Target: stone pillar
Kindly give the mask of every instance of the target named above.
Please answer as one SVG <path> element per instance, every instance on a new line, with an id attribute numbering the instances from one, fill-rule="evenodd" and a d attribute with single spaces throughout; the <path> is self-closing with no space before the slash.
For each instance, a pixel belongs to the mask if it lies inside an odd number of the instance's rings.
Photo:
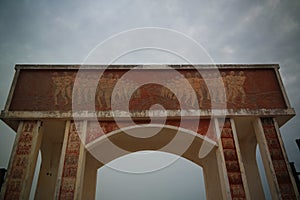
<path id="1" fill-rule="evenodd" d="M 12 199 L 16 200 L 21 199 L 28 199 L 30 194 L 32 182 L 35 170 L 36 163 L 40 146 L 42 135 L 41 130 L 40 132 L 41 122 L 39 121 L 21 121 L 18 128 L 17 133 L 15 140 L 9 165 L 7 175 L 3 189 L 1 199 Z"/>
<path id="2" fill-rule="evenodd" d="M 253 118 L 249 118 L 241 117 L 239 118 L 235 118 L 234 120 L 236 128 L 238 139 L 240 149 L 246 174 L 249 191 L 251 199 L 255 199 L 264 200 L 265 196 L 257 162 L 256 155 L 257 146 L 257 142 L 254 129 L 252 124 L 253 122 Z"/>
<path id="3" fill-rule="evenodd" d="M 235 128 L 234 121 L 231 119 L 225 119 L 224 126 L 218 121 L 220 120 L 215 120 L 216 124 L 217 132 L 220 136 L 219 142 L 219 151 L 218 155 L 220 158 L 219 170 L 221 175 L 221 180 L 223 187 L 223 199 L 250 199 L 250 197 L 246 178 L 238 141 L 237 135 Z"/>
<path id="4" fill-rule="evenodd" d="M 86 128 L 86 121 L 76 122 L 76 127 L 74 122 L 67 121 L 66 126 L 65 135 L 64 139 L 59 167 L 57 183 L 55 195 L 55 199 L 68 200 L 81 199 L 83 178 L 84 171 L 85 165 L 85 151 L 84 144 Z"/>
<path id="5" fill-rule="evenodd" d="M 297 191 L 296 186 L 291 174 L 291 170 L 287 160 L 287 158 L 277 124 L 275 119 L 271 118 L 257 118 L 254 123 L 254 127 L 262 158 L 268 181 L 271 194 L 273 199 L 299 199 L 299 195 Z"/>

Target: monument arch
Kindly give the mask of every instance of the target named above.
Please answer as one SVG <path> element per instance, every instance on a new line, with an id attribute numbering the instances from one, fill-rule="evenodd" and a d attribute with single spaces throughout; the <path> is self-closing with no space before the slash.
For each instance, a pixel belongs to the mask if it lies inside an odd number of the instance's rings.
<path id="1" fill-rule="evenodd" d="M 290 105 L 279 74 L 279 66 L 275 64 L 264 64 L 260 65 L 168 65 L 172 68 L 128 65 L 113 65 L 108 67 L 97 65 L 16 65 L 16 73 L 6 105 L 1 114 L 1 119 L 17 132 L 6 179 L 1 194 L 1 199 L 26 199 L 29 195 L 38 152 L 40 149 L 43 157 L 35 198 L 50 199 L 94 199 L 96 179 L 97 169 L 112 160 L 128 153 L 144 150 L 160 150 L 181 156 L 195 163 L 203 168 L 207 199 L 265 199 L 255 155 L 257 145 L 259 146 L 271 194 L 273 199 L 295 199 L 299 197 L 286 155 L 279 128 L 295 115 L 295 111 Z M 124 78 L 130 70 L 134 79 Z M 170 76 L 172 70 L 179 72 L 178 76 Z M 78 70 L 84 68 L 82 75 L 78 76 Z M 101 77 L 96 76 L 99 72 L 103 73 Z M 159 84 L 150 81 L 160 80 Z"/>

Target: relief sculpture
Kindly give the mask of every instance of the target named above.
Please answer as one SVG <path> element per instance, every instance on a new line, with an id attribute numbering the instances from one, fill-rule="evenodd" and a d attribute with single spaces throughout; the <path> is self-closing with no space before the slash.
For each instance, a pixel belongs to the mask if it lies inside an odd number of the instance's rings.
<path id="1" fill-rule="evenodd" d="M 192 94 L 188 92 L 187 88 L 185 87 L 186 85 L 185 79 L 177 77 L 174 77 L 176 78 L 168 81 L 167 80 L 166 87 L 161 87 L 161 96 L 165 98 L 169 98 L 169 99 L 173 100 L 177 98 L 180 102 L 182 102 L 186 104 L 190 104 L 194 105 L 196 101 L 197 100 L 192 98 Z M 172 92 L 169 88 L 172 88 L 173 90 Z"/>
<path id="2" fill-rule="evenodd" d="M 54 88 L 54 93 L 53 95 L 54 99 L 54 103 L 55 105 L 59 105 L 59 98 L 62 98 L 63 102 L 63 105 L 66 105 L 70 103 L 72 98 L 72 86 L 74 82 L 74 77 L 65 73 L 62 76 L 55 72 L 54 72 L 52 76 L 52 81 Z"/>
<path id="3" fill-rule="evenodd" d="M 76 101 L 77 104 L 87 104 L 94 101 L 92 101 L 95 96 L 95 101 L 99 108 L 110 108 L 111 102 L 111 97 L 114 90 L 116 100 L 120 102 L 125 100 L 129 98 L 128 95 L 130 91 L 135 87 L 135 83 L 129 80 L 123 81 L 122 87 L 115 88 L 115 84 L 119 81 L 119 75 L 111 73 L 105 74 L 99 79 L 98 84 L 96 91 L 91 90 L 94 88 L 94 82 L 91 82 L 91 80 L 96 80 L 99 78 L 96 73 L 87 73 L 83 75 L 76 77 L 76 75 L 69 75 L 66 73 L 59 75 L 56 71 L 52 75 L 53 95 L 54 105 L 66 105 L 72 103 L 72 94 Z M 134 94 L 135 97 L 140 97 L 139 88 Z M 75 82 L 75 77 L 77 83 L 76 87 L 73 87 Z"/>
<path id="4" fill-rule="evenodd" d="M 223 72 L 225 74 L 222 74 L 224 85 L 226 89 L 226 95 L 229 103 L 230 102 L 235 102 L 237 98 L 237 97 L 241 97 L 241 103 L 245 103 L 246 94 L 243 87 L 246 80 L 246 76 L 245 76 L 243 71 L 241 71 L 237 74 L 236 75 L 234 71 L 232 71 L 227 75 Z"/>
<path id="5" fill-rule="evenodd" d="M 9 110 L 14 111 L 27 111 L 31 110 L 38 111 L 71 111 L 74 104 L 80 110 L 111 111 L 112 100 L 115 110 L 124 110 L 124 103 L 129 101 L 129 110 L 136 111 L 148 110 L 152 105 L 157 104 L 161 105 L 167 110 L 177 110 L 181 108 L 185 110 L 210 109 L 223 109 L 226 105 L 228 109 L 285 109 L 287 106 L 274 69 L 265 68 L 261 69 L 247 67 L 246 69 L 242 68 L 229 66 L 215 71 L 209 68 L 205 68 L 199 72 L 194 69 L 175 69 L 181 74 L 177 75 L 170 74 L 168 70 L 153 70 L 147 69 L 135 70 L 131 79 L 128 75 L 129 69 L 106 69 L 99 78 L 100 69 L 90 69 L 78 74 L 76 69 L 27 70 L 21 70 L 21 75 L 15 90 Z M 190 91 L 186 89 L 194 89 L 194 93 Z M 143 84 L 147 79 L 147 84 Z M 155 80 L 160 80 L 157 84 Z M 136 86 L 141 86 L 137 89 L 136 90 Z"/>
<path id="6" fill-rule="evenodd" d="M 228 72 L 221 72 L 221 76 L 216 72 L 209 72 L 203 79 L 199 73 L 186 73 L 184 77 L 177 76 L 170 80 L 166 80 L 165 87 L 160 87 L 160 97 L 168 99 L 172 101 L 176 99 L 183 104 L 196 106 L 198 102 L 201 109 L 204 105 L 203 103 L 213 102 L 222 104 L 227 102 L 237 104 L 245 104 L 246 94 L 244 87 L 246 77 L 243 71 L 230 71 Z M 76 103 L 84 105 L 94 101 L 91 101 L 94 96 L 97 107 L 100 109 L 110 109 L 112 94 L 114 93 L 115 102 L 125 102 L 130 99 L 141 98 L 141 87 L 135 91 L 133 96 L 129 96 L 135 87 L 136 83 L 131 80 L 122 80 L 121 87 L 115 87 L 116 83 L 121 80 L 118 73 L 109 73 L 105 74 L 99 79 L 96 91 L 92 91 L 93 86 L 91 80 L 96 80 L 99 78 L 96 73 L 87 73 L 81 76 L 77 77 L 73 74 L 67 74 L 65 71 L 62 75 L 55 72 L 51 76 L 53 88 L 53 99 L 55 105 L 66 105 L 72 103 L 72 95 L 76 99 Z M 191 85 L 195 92 L 194 94 L 188 90 Z M 73 88 L 76 77 L 78 83 L 76 87 Z M 197 98 L 193 95 L 195 94 Z"/>
<path id="7" fill-rule="evenodd" d="M 188 81 L 195 91 L 195 95 L 196 94 L 199 101 L 199 106 L 202 107 L 203 105 L 203 101 L 212 101 L 216 103 L 227 103 L 225 102 L 236 103 L 239 97 L 240 99 L 239 103 L 245 103 L 246 94 L 244 89 L 244 85 L 246 80 L 246 76 L 245 76 L 243 71 L 238 72 L 230 71 L 228 75 L 222 71 L 221 76 L 215 72 L 208 73 L 205 79 L 201 78 L 198 73 L 192 74 L 188 72 L 184 78 L 175 77 L 174 79 L 167 81 L 166 87 L 161 88 L 161 96 L 166 98 L 173 99 L 177 98 L 181 102 L 192 105 L 194 105 L 198 101 L 193 96 L 188 90 L 185 80 L 189 80 Z M 176 87 L 176 89 L 172 91 L 166 88 L 173 88 Z"/>

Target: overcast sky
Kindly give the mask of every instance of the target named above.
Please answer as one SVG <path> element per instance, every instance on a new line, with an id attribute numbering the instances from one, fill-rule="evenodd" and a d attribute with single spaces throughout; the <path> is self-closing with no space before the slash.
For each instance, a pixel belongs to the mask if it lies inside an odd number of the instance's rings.
<path id="1" fill-rule="evenodd" d="M 121 1 L 85 1 L 73 0 L 61 1 L 27 0 L 20 1 L 0 0 L 0 107 L 3 108 L 9 91 L 14 72 L 14 64 L 19 63 L 81 63 L 87 55 L 98 43 L 115 34 L 129 29 L 153 26 L 177 30 L 193 38 L 205 48 L 216 63 L 278 63 L 281 67 L 280 72 L 292 106 L 299 112 L 300 108 L 300 97 L 299 93 L 300 77 L 299 69 L 300 57 L 300 25 L 300 1 L 296 0 L 283 1 L 277 0 L 259 0 L 245 1 L 237 0 L 211 1 L 189 0 L 184 1 L 170 0 L 161 1 L 157 0 L 147 1 L 143 0 Z M 200 168 L 184 160 L 180 160 L 166 172 L 148 177 L 130 177 L 137 185 L 147 183 L 150 191 L 149 199 L 182 199 L 181 195 L 188 194 L 193 199 L 199 199 L 199 190 L 198 186 L 202 182 L 196 179 L 201 172 Z M 295 139 L 300 137 L 300 116 L 296 116 L 283 127 L 281 131 L 290 161 L 294 161 L 299 172 L 300 170 L 300 158 Z M 0 126 L 0 167 L 7 167 L 14 136 L 7 126 L 1 121 Z M 127 183 L 124 176 L 105 171 L 103 177 L 104 188 L 111 184 L 109 177 L 120 177 L 119 183 L 113 182 L 115 191 L 106 190 L 103 199 L 116 199 L 117 189 Z M 121 198 L 135 199 L 124 191 L 120 190 Z M 153 181 L 160 182 L 165 188 L 161 191 Z M 140 187 L 141 194 L 147 193 L 144 187 Z M 183 176 L 173 177 L 183 173 L 187 173 Z M 161 194 L 161 198 L 154 195 Z M 185 189 L 182 185 L 189 186 Z M 180 181 L 180 184 L 173 184 Z"/>

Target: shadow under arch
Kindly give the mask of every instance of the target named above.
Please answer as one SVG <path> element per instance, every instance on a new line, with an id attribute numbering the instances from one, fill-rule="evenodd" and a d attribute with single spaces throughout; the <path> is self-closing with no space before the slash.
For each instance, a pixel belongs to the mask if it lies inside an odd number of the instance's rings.
<path id="1" fill-rule="evenodd" d="M 200 166 L 203 170 L 206 194 L 206 199 L 222 199 L 222 192 L 220 175 L 218 164 L 218 158 L 217 153 L 218 146 L 216 142 L 206 137 L 189 130 L 169 125 L 153 124 L 148 124 L 146 125 L 140 125 L 132 126 L 113 131 L 102 136 L 87 145 L 86 146 L 86 153 L 84 179 L 82 196 L 83 195 L 85 199 L 94 199 L 97 175 L 97 169 L 110 162 L 120 157 L 134 152 L 151 150 L 152 151 L 160 151 L 170 153 L 184 158 Z M 202 158 L 199 157 L 200 147 L 210 149 L 206 156 Z"/>

